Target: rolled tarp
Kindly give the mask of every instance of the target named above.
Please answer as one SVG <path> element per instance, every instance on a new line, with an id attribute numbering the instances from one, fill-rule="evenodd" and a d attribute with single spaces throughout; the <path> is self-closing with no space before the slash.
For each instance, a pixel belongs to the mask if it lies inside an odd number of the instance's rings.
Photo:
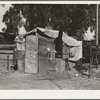
<path id="1" fill-rule="evenodd" d="M 63 32 L 63 37 L 62 38 L 63 42 L 67 44 L 69 46 L 81 46 L 83 44 L 79 41 L 78 41 L 75 39 L 71 37 L 64 33 Z"/>

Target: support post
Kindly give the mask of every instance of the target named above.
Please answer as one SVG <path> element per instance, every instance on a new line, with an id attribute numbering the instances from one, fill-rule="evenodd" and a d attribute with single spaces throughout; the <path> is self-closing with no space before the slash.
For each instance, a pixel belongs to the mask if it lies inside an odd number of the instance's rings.
<path id="1" fill-rule="evenodd" d="M 98 46 L 98 28 L 99 18 L 98 20 L 99 16 L 98 14 L 99 12 L 99 5 L 97 3 L 97 7 L 96 11 L 97 9 L 96 18 L 96 46 Z"/>
<path id="2" fill-rule="evenodd" d="M 7 69 L 9 72 L 9 55 L 7 55 Z"/>
<path id="3" fill-rule="evenodd" d="M 89 79 L 91 75 L 91 71 L 92 61 L 91 58 L 92 60 L 91 56 L 92 57 L 91 51 L 92 53 L 91 49 L 92 50 L 90 45 L 90 60 L 89 69 L 89 73 L 88 77 Z"/>

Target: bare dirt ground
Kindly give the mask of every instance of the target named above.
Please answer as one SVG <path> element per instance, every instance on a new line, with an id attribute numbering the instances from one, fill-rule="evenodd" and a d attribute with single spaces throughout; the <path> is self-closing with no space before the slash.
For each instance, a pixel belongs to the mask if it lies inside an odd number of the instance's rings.
<path id="1" fill-rule="evenodd" d="M 46 76 L 48 75 L 38 74 L 39 75 L 33 74 L 24 74 L 17 72 L 13 72 L 15 73 L 9 73 L 0 75 L 0 89 L 3 90 L 14 90 L 18 89 L 19 91 L 19 89 L 24 90 L 29 89 L 27 90 L 33 89 L 37 89 L 41 90 L 39 89 L 46 90 L 53 90 L 58 89 L 56 90 L 60 89 L 59 90 L 65 89 L 63 90 L 99 90 L 100 88 L 100 80 L 96 80 L 92 78 L 88 79 L 87 77 L 80 77 L 80 76 L 78 77 L 64 78 L 60 76 L 59 77 L 51 78 L 51 76 L 50 75 Z M 52 75 L 55 76 L 57 75 Z"/>
<path id="2" fill-rule="evenodd" d="M 95 79 L 94 76 L 96 76 L 96 72 L 99 78 L 100 77 L 100 73 L 99 75 L 100 69 L 96 70 L 95 68 L 94 75 L 90 78 L 89 78 L 86 76 L 79 75 L 77 78 L 75 75 L 76 74 L 75 70 L 68 71 L 61 73 L 63 74 L 58 74 L 52 71 L 48 71 L 47 73 L 37 74 L 33 74 L 21 73 L 17 71 L 15 72 L 10 72 L 12 71 L 7 72 L 7 64 L 6 57 L 8 56 L 4 55 L 0 55 L 0 90 L 100 90 L 100 79 Z M 10 56 L 10 61 L 12 58 L 12 56 Z M 10 67 L 11 65 L 11 60 L 10 62 Z"/>

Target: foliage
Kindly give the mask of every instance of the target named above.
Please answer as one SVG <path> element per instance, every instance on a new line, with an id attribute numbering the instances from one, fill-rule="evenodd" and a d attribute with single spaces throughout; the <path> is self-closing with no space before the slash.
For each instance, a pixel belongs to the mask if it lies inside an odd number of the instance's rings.
<path id="1" fill-rule="evenodd" d="M 69 35 L 76 35 L 77 30 L 85 30 L 89 27 L 87 26 L 94 26 L 95 28 L 96 20 L 96 5 L 90 4 L 92 5 L 84 4 L 52 4 L 13 4 L 11 8 L 7 11 L 3 17 L 3 21 L 7 26 L 7 32 L 12 32 L 16 34 L 17 30 L 18 31 L 17 27 L 20 21 L 21 21 L 21 17 L 19 16 L 20 12 L 21 11 L 23 15 L 26 19 L 26 24 L 25 26 L 28 31 L 33 29 L 33 28 L 37 26 L 42 27 L 51 26 L 51 28 L 56 29 L 60 26 L 60 27 L 62 26 L 64 31 L 68 31 Z"/>

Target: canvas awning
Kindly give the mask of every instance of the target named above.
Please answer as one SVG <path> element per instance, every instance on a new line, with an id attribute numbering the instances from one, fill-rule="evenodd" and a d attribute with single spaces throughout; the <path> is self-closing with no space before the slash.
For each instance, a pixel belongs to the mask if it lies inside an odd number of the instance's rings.
<path id="1" fill-rule="evenodd" d="M 81 41 L 78 41 L 75 39 L 69 36 L 63 32 L 63 37 L 62 38 L 63 42 L 67 44 L 69 46 L 80 46 L 83 45 L 79 42 Z M 49 37 L 53 38 L 57 38 L 59 33 L 59 31 L 58 30 L 54 30 L 48 29 L 37 27 L 37 31 L 38 30 L 42 32 L 41 35 L 45 34 L 43 35 Z M 37 32 L 38 34 L 38 31 Z"/>
<path id="2" fill-rule="evenodd" d="M 62 37 L 63 42 L 70 46 L 81 46 L 82 44 L 82 42 L 81 41 L 77 41 L 77 40 L 71 37 L 64 33 L 63 34 L 63 39 Z"/>

